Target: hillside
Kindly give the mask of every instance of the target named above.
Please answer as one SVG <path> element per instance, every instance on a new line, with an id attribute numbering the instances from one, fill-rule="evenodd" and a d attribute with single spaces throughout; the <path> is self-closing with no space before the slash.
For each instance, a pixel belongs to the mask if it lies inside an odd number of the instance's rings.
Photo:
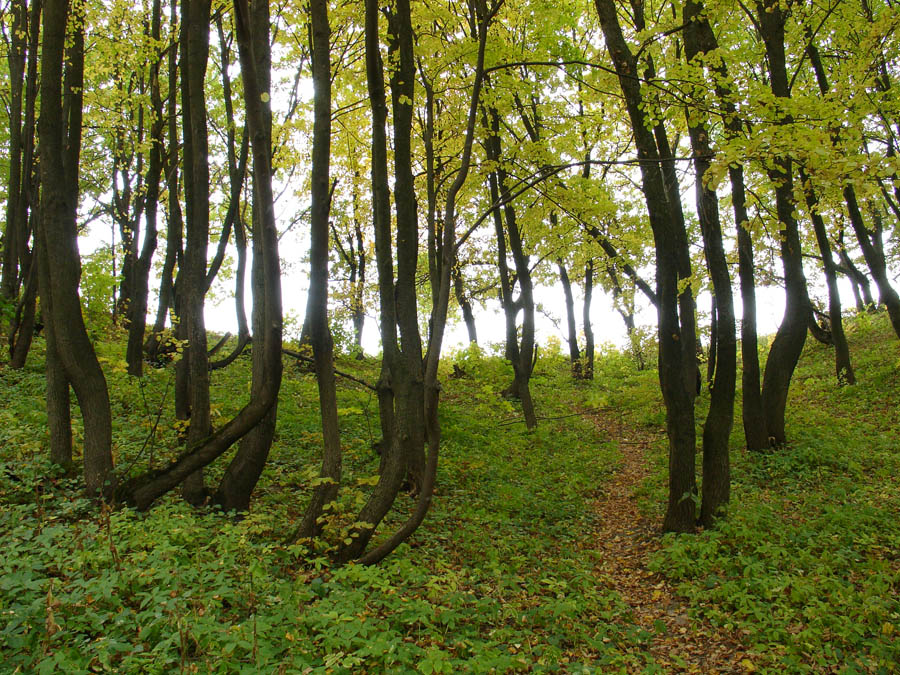
<path id="1" fill-rule="evenodd" d="M 794 380 L 788 414 L 789 447 L 767 455 L 745 453 L 738 423 L 732 438 L 733 486 L 729 516 L 713 531 L 678 536 L 657 534 L 666 494 L 664 418 L 655 371 L 638 371 L 629 357 L 610 351 L 599 357 L 593 382 L 573 381 L 562 358 L 541 356 L 532 382 L 540 426 L 527 433 L 516 406 L 500 397 L 511 371 L 500 359 L 470 349 L 445 360 L 441 416 L 444 438 L 435 501 L 422 529 L 380 566 L 332 568 L 326 550 L 282 543 L 304 508 L 318 465 L 321 441 L 315 378 L 287 360 L 276 441 L 250 514 L 242 519 L 185 505 L 172 494 L 146 514 L 99 506 L 79 496 L 79 481 L 55 474 L 46 456 L 42 339 L 24 372 L 0 367 L 0 532 L 5 550 L 0 559 L 0 648 L 3 672 L 549 672 L 892 672 L 900 656 L 900 350 L 885 318 L 862 315 L 847 330 L 860 385 L 836 388 L 830 351 L 810 340 Z M 140 381 L 124 374 L 124 342 L 117 333 L 99 345 L 113 400 L 115 458 L 118 468 L 156 466 L 177 451 L 177 429 L 171 416 L 172 368 L 152 370 Z M 344 537 L 376 471 L 377 405 L 369 390 L 343 378 L 338 390 L 346 477 L 338 506 L 330 512 L 325 539 L 334 543 Z M 227 418 L 248 388 L 249 356 L 213 378 L 214 412 Z M 378 363 L 345 360 L 338 367 L 370 382 L 376 378 Z"/>

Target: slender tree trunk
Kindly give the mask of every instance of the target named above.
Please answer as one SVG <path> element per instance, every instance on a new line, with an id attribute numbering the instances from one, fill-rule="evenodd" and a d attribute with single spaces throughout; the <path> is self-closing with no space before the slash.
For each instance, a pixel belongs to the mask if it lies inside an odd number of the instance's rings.
<path id="1" fill-rule="evenodd" d="M 818 202 L 810 177 L 803 167 L 799 167 L 799 177 L 803 185 L 805 197 L 821 256 L 829 300 L 829 317 L 832 341 L 834 346 L 836 374 L 839 385 L 857 383 L 851 362 L 849 348 L 843 328 L 841 303 L 837 283 L 837 272 L 824 221 L 818 207 Z"/>
<path id="2" fill-rule="evenodd" d="M 336 553 L 338 562 L 347 562 L 362 556 L 375 529 L 390 509 L 400 489 L 409 465 L 408 459 L 400 442 L 402 420 L 398 419 L 405 411 L 409 402 L 409 379 L 399 344 L 397 322 L 398 300 L 395 288 L 392 250 L 390 193 L 388 182 L 388 160 L 386 131 L 387 109 L 385 86 L 378 27 L 379 0 L 365 0 L 365 43 L 367 82 L 372 112 L 372 158 L 371 169 L 373 213 L 380 307 L 380 324 L 383 348 L 381 375 L 377 386 L 382 435 L 381 447 L 381 468 L 378 482 L 356 520 L 367 525 L 355 529 L 350 543 Z"/>
<path id="3" fill-rule="evenodd" d="M 83 16 L 72 22 L 74 27 L 67 39 L 68 0 L 48 0 L 44 7 L 42 60 L 40 133 L 41 187 L 41 232 L 46 274 L 41 292 L 46 322 L 53 323 L 48 335 L 68 381 L 76 392 L 84 423 L 83 469 L 86 491 L 96 495 L 112 481 L 111 414 L 106 381 L 85 328 L 77 291 L 80 274 L 76 224 L 80 149 L 84 50 Z M 54 406 L 48 406 L 48 417 L 61 411 Z M 59 419 L 49 419 L 50 427 L 64 422 Z M 61 89 L 65 61 L 65 91 Z"/>
<path id="4" fill-rule="evenodd" d="M 454 294 L 457 302 L 461 309 L 467 330 L 468 339 L 470 344 L 477 344 L 477 329 L 474 315 L 471 303 L 468 297 L 465 293 L 463 277 L 458 259 L 453 266 L 452 277 L 454 288 Z"/>
<path id="5" fill-rule="evenodd" d="M 806 279 L 802 267 L 802 255 L 798 224 L 794 215 L 796 207 L 793 195 L 793 177 L 790 156 L 775 157 L 769 176 L 774 186 L 777 213 L 780 225 L 781 256 L 784 270 L 786 298 L 785 312 L 770 351 L 763 377 L 762 402 L 770 444 L 780 446 L 786 443 L 785 416 L 789 386 L 807 336 L 807 319 L 810 303 L 808 296 Z M 771 90 L 777 100 L 786 101 L 790 98 L 784 44 L 785 14 L 777 0 L 757 2 L 757 16 L 766 51 Z M 782 111 L 779 116 L 784 123 L 790 122 L 790 117 Z"/>
<path id="6" fill-rule="evenodd" d="M 705 180 L 713 155 L 706 122 L 691 122 L 696 119 L 689 111 L 686 115 L 694 158 L 697 211 L 703 237 L 706 261 L 713 287 L 713 328 L 710 340 L 710 368 L 711 394 L 710 407 L 703 429 L 703 470 L 700 521 L 704 526 L 711 526 L 730 499 L 730 471 L 729 440 L 733 424 L 736 381 L 736 331 L 731 281 L 724 247 L 716 192 L 706 187 Z M 704 8 L 696 0 L 687 0 L 683 10 L 685 57 L 689 63 L 704 52 L 701 31 L 698 20 Z"/>
<path id="7" fill-rule="evenodd" d="M 134 260 L 131 281 L 132 299 L 129 308 L 128 339 L 126 354 L 129 375 L 141 377 L 143 368 L 143 343 L 146 324 L 149 290 L 149 276 L 152 258 L 157 246 L 157 215 L 162 167 L 162 152 L 164 140 L 165 120 L 163 116 L 163 105 L 159 83 L 159 52 L 151 58 L 150 85 L 151 112 L 150 135 L 151 142 L 145 186 L 146 191 L 144 199 L 145 231 L 140 253 Z M 153 0 L 150 30 L 150 37 L 156 44 L 160 40 L 162 15 L 161 0 Z"/>
<path id="8" fill-rule="evenodd" d="M 14 304 L 17 298 L 21 272 L 19 268 L 19 248 L 26 246 L 19 233 L 25 228 L 17 221 L 18 204 L 22 194 L 24 181 L 30 178 L 23 174 L 23 147 L 24 143 L 22 124 L 25 84 L 28 14 L 25 0 L 13 0 L 10 5 L 11 22 L 8 57 L 9 97 L 7 106 L 9 117 L 8 160 L 9 165 L 7 191 L 6 219 L 3 240 L 2 274 L 0 278 L 0 298 L 10 304 Z"/>
<path id="9" fill-rule="evenodd" d="M 529 383 L 532 371 L 535 346 L 534 337 L 534 314 L 533 285 L 528 257 L 524 251 L 522 237 L 515 211 L 511 203 L 506 171 L 499 164 L 494 172 L 498 196 L 505 204 L 502 210 L 503 219 L 494 218 L 504 232 L 498 231 L 498 241 L 502 236 L 508 240 L 509 250 L 512 255 L 516 272 L 516 282 L 519 287 L 519 298 L 513 303 L 510 299 L 505 302 L 507 315 L 507 338 L 515 340 L 515 316 L 520 309 L 523 313 L 521 336 L 512 359 L 514 374 L 512 393 L 521 401 L 527 429 L 533 429 L 538 425 Z M 499 115 L 495 108 L 488 108 L 491 134 L 486 143 L 490 149 L 489 158 L 498 163 L 502 155 Z"/>
<path id="10" fill-rule="evenodd" d="M 502 3 L 496 2 L 488 9 L 483 0 L 477 0 L 470 9 L 477 20 L 478 53 L 465 136 L 459 171 L 449 189 L 444 211 L 444 226 L 441 250 L 441 281 L 437 298 L 431 317 L 431 330 L 425 368 L 425 397 L 424 404 L 426 433 L 429 449 L 426 467 L 425 480 L 412 513 L 405 523 L 381 544 L 359 559 L 362 564 L 372 564 L 380 561 L 411 535 L 422 522 L 430 506 L 436 478 L 440 436 L 438 409 L 440 387 L 437 377 L 441 345 L 445 328 L 450 293 L 452 264 L 456 255 L 455 222 L 456 217 L 455 206 L 457 195 L 467 178 L 471 162 L 471 154 L 484 70 L 484 58 L 488 25 Z M 406 27 L 412 29 L 407 22 Z"/>
<path id="11" fill-rule="evenodd" d="M 319 397 L 323 437 L 323 460 L 320 475 L 321 483 L 317 486 L 297 533 L 301 537 L 317 536 L 323 527 L 320 520 L 324 507 L 337 497 L 341 474 L 342 459 L 338 418 L 332 337 L 330 333 L 327 316 L 329 228 L 329 178 L 331 115 L 330 31 L 327 0 L 311 0 L 310 13 L 312 26 L 311 47 L 315 95 L 314 114 L 310 262 L 311 260 L 309 302 L 311 306 L 310 327 Z"/>
<path id="12" fill-rule="evenodd" d="M 608 52 L 614 64 L 627 107 L 640 162 L 642 186 L 655 243 L 660 384 L 667 413 L 667 432 L 669 439 L 669 502 L 663 526 L 666 531 L 692 531 L 695 526 L 694 496 L 696 492 L 695 464 L 696 436 L 694 425 L 694 406 L 696 362 L 693 353 L 693 315 L 679 315 L 692 300 L 679 302 L 679 295 L 691 294 L 689 284 L 679 293 L 679 261 L 683 256 L 680 248 L 686 244 L 686 235 L 678 230 L 678 219 L 671 216 L 658 143 L 649 129 L 640 83 L 635 77 L 638 65 L 623 36 L 615 3 L 611 0 L 595 0 Z M 685 347 L 684 342 L 690 344 L 690 358 Z"/>
<path id="13" fill-rule="evenodd" d="M 584 351 L 582 375 L 585 379 L 592 380 L 594 373 L 594 352 L 595 348 L 594 339 L 590 314 L 593 290 L 594 272 L 594 266 L 592 258 L 585 264 L 584 283 L 583 320 L 583 327 L 585 335 L 585 347 Z"/>
<path id="14" fill-rule="evenodd" d="M 562 260 L 560 258 L 557 262 L 560 279 L 564 291 L 568 334 L 568 343 L 571 369 L 574 377 L 581 377 L 581 356 L 577 339 L 577 331 L 574 310 L 574 301 L 570 282 L 567 271 Z"/>
<path id="15" fill-rule="evenodd" d="M 838 236 L 838 253 L 842 266 L 841 270 L 852 281 L 855 295 L 861 294 L 861 298 L 857 298 L 857 310 L 861 312 L 864 311 L 874 311 L 876 304 L 871 294 L 870 284 L 868 279 L 865 274 L 860 271 L 854 263 L 847 252 L 844 243 L 844 231 L 842 226 Z"/>
<path id="16" fill-rule="evenodd" d="M 0 282 L 0 295 L 16 309 L 8 333 L 10 352 L 10 368 L 23 369 L 32 343 L 38 282 L 34 242 L 29 250 L 28 241 L 34 231 L 37 220 L 39 179 L 34 168 L 35 150 L 35 113 L 38 83 L 37 65 L 39 54 L 40 25 L 42 3 L 38 0 L 32 0 L 29 13 L 24 1 L 16 2 L 13 8 L 13 25 L 9 58 L 10 88 L 10 165 L 2 278 Z"/>
<path id="17" fill-rule="evenodd" d="M 746 207 L 746 195 L 743 166 L 732 163 L 729 167 L 733 210 L 737 233 L 738 255 L 738 274 L 740 279 L 742 308 L 741 334 L 742 386 L 742 420 L 747 448 L 754 450 L 760 450 L 769 446 L 761 395 L 757 329 L 757 320 L 753 247 Z M 734 139 L 742 136 L 742 123 L 734 103 L 728 71 L 723 61 L 711 61 L 709 66 L 717 75 L 713 78 L 716 95 L 724 109 L 723 120 L 727 139 Z M 702 11 L 692 17 L 693 38 L 702 52 L 712 52 L 719 49 L 718 41 Z M 702 8 L 701 3 L 691 3 L 696 6 Z"/>
<path id="18" fill-rule="evenodd" d="M 183 220 L 179 197 L 180 190 L 178 169 L 179 143 L 177 115 L 176 111 L 179 86 L 178 54 L 183 52 L 179 44 L 178 50 L 174 46 L 168 50 L 167 63 L 168 76 L 167 125 L 168 146 L 166 158 L 167 212 L 166 250 L 162 269 L 157 310 L 153 327 L 144 344 L 145 357 L 152 362 L 158 361 L 162 337 L 169 311 L 175 304 L 174 276 L 176 264 L 183 262 Z M 178 20 L 178 5 L 173 1 L 170 6 L 170 25 L 174 26 Z"/>
<path id="19" fill-rule="evenodd" d="M 880 299 L 887 309 L 891 322 L 896 334 L 900 339 L 900 296 L 890 283 L 887 272 L 880 232 L 873 233 L 866 226 L 859 208 L 856 192 L 853 184 L 848 181 L 843 185 L 843 194 L 852 226 L 867 264 L 879 290 Z M 830 94 L 830 88 L 825 70 L 819 53 L 809 29 L 807 29 L 808 44 L 807 51 L 815 72 L 820 92 L 824 95 Z M 832 143 L 837 145 L 840 139 L 832 133 Z M 846 362 L 840 365 L 845 368 L 849 366 L 849 353 Z M 883 84 L 888 84 L 886 71 L 882 80 Z"/>

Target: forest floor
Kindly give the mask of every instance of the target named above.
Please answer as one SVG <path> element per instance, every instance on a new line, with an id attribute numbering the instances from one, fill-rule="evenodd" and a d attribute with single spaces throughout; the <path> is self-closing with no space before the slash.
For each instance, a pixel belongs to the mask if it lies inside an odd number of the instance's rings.
<path id="1" fill-rule="evenodd" d="M 320 541 L 284 545 L 285 527 L 300 517 L 318 476 L 322 444 L 317 385 L 309 371 L 286 363 L 274 446 L 248 515 L 237 520 L 212 509 L 195 509 L 172 493 L 146 513 L 101 507 L 83 498 L 80 477 L 62 475 L 48 463 L 43 339 L 38 339 L 25 370 L 13 371 L 0 362 L 0 650 L 0 673 L 452 673 L 830 673 L 891 675 L 900 660 L 900 417 L 900 347 L 884 315 L 859 315 L 847 327 L 859 385 L 837 387 L 831 349 L 809 342 L 793 379 L 788 410 L 790 443 L 776 453 L 746 453 L 738 420 L 731 436 L 731 503 L 716 527 L 690 535 L 660 534 L 667 484 L 665 417 L 656 370 L 638 367 L 631 355 L 605 349 L 598 354 L 593 381 L 574 380 L 565 357 L 545 349 L 531 383 L 541 422 L 527 431 L 518 404 L 500 396 L 512 377 L 508 362 L 476 347 L 448 355 L 443 367 L 441 459 L 434 502 L 425 523 L 381 565 L 333 567 L 327 554 L 348 532 L 377 479 L 377 404 L 370 390 L 346 379 L 339 383 L 344 478 Z M 112 332 L 96 344 L 110 388 L 117 467 L 123 475 L 160 466 L 178 455 L 180 426 L 171 406 L 173 367 L 148 369 L 141 381 L 126 375 L 123 334 Z M 247 354 L 213 376 L 213 419 L 220 425 L 238 410 L 248 389 L 251 358 Z M 344 356 L 338 366 L 364 380 L 377 381 L 380 362 Z M 406 520 L 414 502 L 402 495 L 378 532 L 385 537 Z M 705 388 L 697 400 L 698 428 L 710 403 Z M 208 470 L 206 481 L 212 487 L 225 469 L 221 461 Z M 82 442 L 81 416 L 73 402 L 76 450 Z"/>
<path id="2" fill-rule="evenodd" d="M 661 538 L 658 525 L 639 510 L 637 491 L 652 473 L 646 455 L 660 437 L 658 431 L 627 426 L 619 415 L 600 411 L 592 416 L 593 422 L 604 435 L 617 441 L 622 457 L 621 465 L 603 486 L 602 492 L 592 505 L 599 517 L 598 527 L 592 538 L 594 548 L 601 554 L 596 571 L 604 583 L 616 590 L 632 611 L 630 619 L 640 629 L 652 635 L 644 647 L 656 663 L 668 672 L 709 673 L 743 673 L 755 671 L 755 666 L 737 632 L 714 626 L 709 621 L 690 617 L 686 605 L 671 582 L 649 567 L 650 557 L 661 549 Z"/>

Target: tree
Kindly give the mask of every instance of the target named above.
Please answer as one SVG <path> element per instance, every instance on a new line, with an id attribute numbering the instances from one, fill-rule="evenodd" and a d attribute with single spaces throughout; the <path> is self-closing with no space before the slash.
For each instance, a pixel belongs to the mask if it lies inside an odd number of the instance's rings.
<path id="1" fill-rule="evenodd" d="M 38 253 L 40 269 L 40 293 L 48 340 L 48 423 L 51 429 L 61 429 L 62 433 L 51 433 L 51 455 L 57 463 L 67 464 L 71 457 L 69 422 L 68 385 L 74 389 L 84 419 L 84 479 L 87 492 L 93 495 L 108 489 L 112 480 L 111 415 L 107 384 L 84 324 L 77 292 L 80 269 L 77 241 L 76 216 L 78 200 L 78 174 L 80 153 L 84 50 L 83 5 L 70 6 L 68 0 L 48 0 L 44 6 L 43 27 L 41 95 L 41 112 L 39 124 L 41 181 L 40 222 L 38 234 Z"/>
<path id="2" fill-rule="evenodd" d="M 696 488 L 694 463 L 695 445 L 694 414 L 695 376 L 693 295 L 682 263 L 688 252 L 683 220 L 672 213 L 671 187 L 667 190 L 664 177 L 664 163 L 671 160 L 657 144 L 663 135 L 650 132 L 654 125 L 648 117 L 638 73 L 637 60 L 625 40 L 618 18 L 615 3 L 610 0 L 594 0 L 608 51 L 614 65 L 625 101 L 638 153 L 642 185 L 656 249 L 656 283 L 659 353 L 659 378 L 667 415 L 667 431 L 669 439 L 669 500 L 663 528 L 672 531 L 690 531 L 694 529 L 695 509 L 693 499 Z"/>

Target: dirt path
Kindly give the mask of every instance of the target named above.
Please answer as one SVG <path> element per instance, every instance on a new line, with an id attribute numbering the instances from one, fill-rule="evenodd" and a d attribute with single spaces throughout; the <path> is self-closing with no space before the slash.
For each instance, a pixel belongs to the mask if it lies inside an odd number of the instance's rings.
<path id="1" fill-rule="evenodd" d="M 606 412 L 593 419 L 609 438 L 616 440 L 623 455 L 623 463 L 618 471 L 603 487 L 603 492 L 594 504 L 600 522 L 595 547 L 601 555 L 597 570 L 604 582 L 616 590 L 632 609 L 631 623 L 653 634 L 646 649 L 654 662 L 669 672 L 710 673 L 752 673 L 752 664 L 735 634 L 692 619 L 676 593 L 673 585 L 647 568 L 651 554 L 660 548 L 658 524 L 650 522 L 639 513 L 634 491 L 649 473 L 645 453 L 655 438 L 652 434 L 631 429 L 623 425 L 621 420 Z"/>

